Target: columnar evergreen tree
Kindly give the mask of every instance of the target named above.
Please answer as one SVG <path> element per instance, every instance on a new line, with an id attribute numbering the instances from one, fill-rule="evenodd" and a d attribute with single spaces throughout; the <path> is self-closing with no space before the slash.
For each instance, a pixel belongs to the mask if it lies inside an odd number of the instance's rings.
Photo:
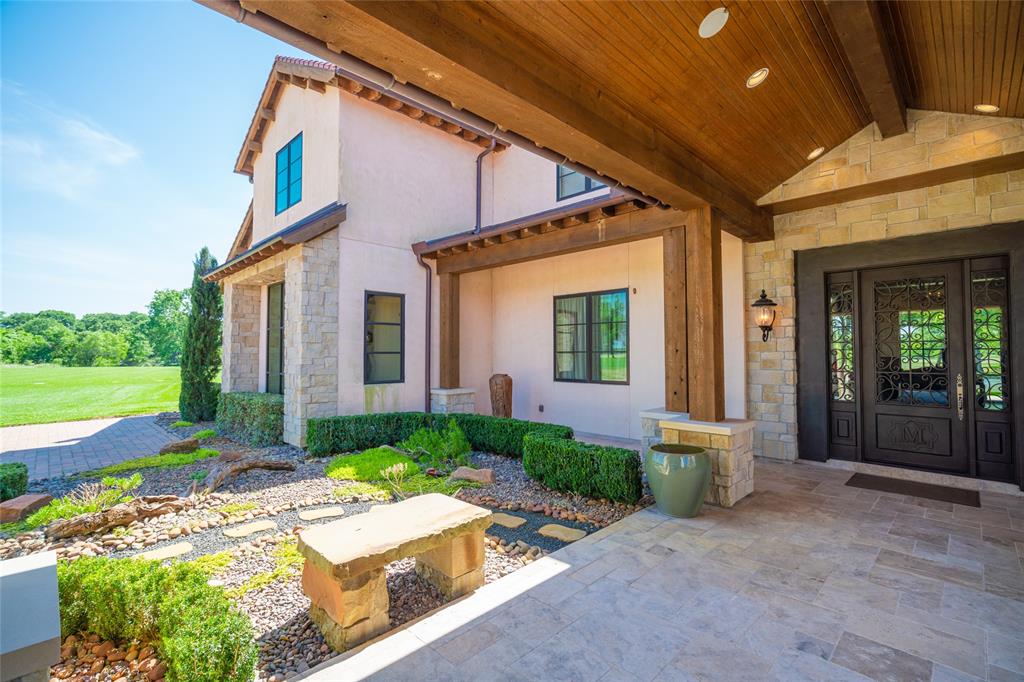
<path id="1" fill-rule="evenodd" d="M 221 341 L 221 325 L 223 304 L 219 284 L 202 282 L 203 276 L 218 266 L 217 261 L 205 245 L 195 258 L 193 282 L 189 293 L 190 307 L 183 344 L 181 364 L 181 388 L 179 407 L 182 419 L 195 422 L 215 419 L 218 385 L 213 382 L 220 365 Z"/>

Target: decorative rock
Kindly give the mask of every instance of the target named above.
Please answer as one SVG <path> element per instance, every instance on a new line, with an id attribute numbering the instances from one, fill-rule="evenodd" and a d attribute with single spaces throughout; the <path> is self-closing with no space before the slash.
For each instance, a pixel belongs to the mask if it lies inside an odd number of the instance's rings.
<path id="1" fill-rule="evenodd" d="M 584 537 L 588 534 L 582 530 L 568 527 L 558 524 L 548 524 L 543 526 L 537 531 L 540 535 L 566 542 L 574 542 Z"/>
<path id="2" fill-rule="evenodd" d="M 194 438 L 187 438 L 185 439 L 171 442 L 165 445 L 160 449 L 159 454 L 180 453 L 188 453 L 197 450 L 199 446 L 198 440 Z"/>
<path id="3" fill-rule="evenodd" d="M 182 555 L 193 551 L 193 546 L 188 542 L 181 542 L 145 552 L 137 556 L 142 559 L 160 561 Z"/>
<path id="4" fill-rule="evenodd" d="M 226 529 L 222 532 L 226 537 L 233 538 L 241 538 L 263 531 L 277 528 L 276 522 L 269 520 L 258 521 L 231 528 Z"/>
<path id="5" fill-rule="evenodd" d="M 33 512 L 46 505 L 54 498 L 47 494 L 26 494 L 5 501 L 0 504 L 0 523 L 12 523 L 23 519 Z"/>
<path id="6" fill-rule="evenodd" d="M 342 507 L 328 507 L 324 508 L 311 510 L 306 510 L 299 513 L 299 518 L 304 521 L 310 521 L 332 517 L 341 516 L 345 514 L 345 509 Z"/>
<path id="7" fill-rule="evenodd" d="M 517 516 L 500 512 L 495 512 L 492 516 L 493 523 L 494 523 L 507 528 L 514 529 L 526 523 L 524 518 Z"/>
<path id="8" fill-rule="evenodd" d="M 495 482 L 495 476 L 492 469 L 474 469 L 469 467 L 461 466 L 453 471 L 449 477 L 449 480 L 462 480 L 487 484 L 491 484 Z"/>

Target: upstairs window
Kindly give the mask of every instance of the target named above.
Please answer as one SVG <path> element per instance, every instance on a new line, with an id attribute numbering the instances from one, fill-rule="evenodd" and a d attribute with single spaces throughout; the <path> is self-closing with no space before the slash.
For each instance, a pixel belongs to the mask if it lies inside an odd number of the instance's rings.
<path id="1" fill-rule="evenodd" d="M 629 334 L 627 289 L 554 297 L 554 381 L 627 384 L 629 380 Z"/>
<path id="2" fill-rule="evenodd" d="M 604 184 L 585 176 L 578 172 L 559 165 L 557 168 L 557 199 L 562 200 L 598 189 L 606 187 Z"/>
<path id="3" fill-rule="evenodd" d="M 404 383 L 404 295 L 366 291 L 365 296 L 364 382 L 365 384 Z"/>
<path id="4" fill-rule="evenodd" d="M 302 132 L 276 153 L 276 214 L 279 214 L 297 203 L 301 200 L 302 188 Z"/>

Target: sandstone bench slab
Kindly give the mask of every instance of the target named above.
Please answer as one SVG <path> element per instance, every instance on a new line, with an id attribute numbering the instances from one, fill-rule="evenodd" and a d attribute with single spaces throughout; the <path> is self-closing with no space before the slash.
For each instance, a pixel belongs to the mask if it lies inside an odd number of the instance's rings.
<path id="1" fill-rule="evenodd" d="M 392 561 L 415 555 L 417 572 L 450 597 L 462 596 L 483 584 L 484 531 L 491 523 L 491 511 L 439 494 L 427 494 L 365 513 L 309 528 L 299 533 L 298 550 L 305 558 L 302 579 L 303 590 L 310 599 L 310 616 L 319 626 L 327 641 L 335 650 L 342 651 L 382 633 L 389 627 L 387 586 L 385 568 Z"/>

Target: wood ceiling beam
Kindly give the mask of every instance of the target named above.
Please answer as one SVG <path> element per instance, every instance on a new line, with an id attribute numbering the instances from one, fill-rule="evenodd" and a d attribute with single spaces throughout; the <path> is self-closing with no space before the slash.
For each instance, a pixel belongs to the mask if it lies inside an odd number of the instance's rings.
<path id="1" fill-rule="evenodd" d="M 907 132 L 905 99 L 903 94 L 894 59 L 877 6 L 873 0 L 825 0 L 833 29 L 845 54 L 873 118 L 877 124 L 884 138 Z"/>
<path id="2" fill-rule="evenodd" d="M 654 197 L 677 209 L 696 208 L 710 203 L 725 213 L 737 236 L 754 241 L 772 238 L 772 225 L 769 214 L 692 151 L 605 94 L 599 84 L 556 51 L 539 42 L 522 40 L 522 32 L 472 3 L 365 2 L 246 0 L 244 7 L 264 13 L 326 44 L 331 50 L 349 53 L 500 125 Z"/>
<path id="3" fill-rule="evenodd" d="M 454 254 L 437 260 L 436 269 L 438 273 L 455 273 L 475 271 L 561 255 L 660 236 L 667 230 L 683 226 L 698 219 L 701 214 L 700 210 L 681 211 L 673 209 L 648 208 L 569 228 L 555 230 L 487 247 Z M 523 228 L 531 231 L 536 228 Z"/>

